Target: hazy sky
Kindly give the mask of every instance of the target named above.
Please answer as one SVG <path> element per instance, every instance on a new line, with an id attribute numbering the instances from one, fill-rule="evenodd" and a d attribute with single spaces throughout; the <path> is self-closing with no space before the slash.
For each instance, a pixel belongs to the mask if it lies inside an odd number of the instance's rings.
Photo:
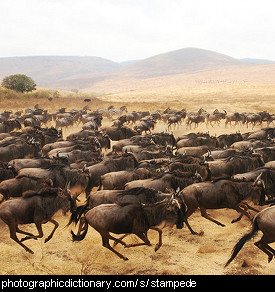
<path id="1" fill-rule="evenodd" d="M 0 0 L 0 57 L 42 55 L 98 56 L 116 61 L 122 61 L 134 59 L 141 59 L 162 53 L 187 47 L 196 47 L 215 51 L 237 58 L 251 57 L 275 60 L 275 0 L 144 0 Z"/>

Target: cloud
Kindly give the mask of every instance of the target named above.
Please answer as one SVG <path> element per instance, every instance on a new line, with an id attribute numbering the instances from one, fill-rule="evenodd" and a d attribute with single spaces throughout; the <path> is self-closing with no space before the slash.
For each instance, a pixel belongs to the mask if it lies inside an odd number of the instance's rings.
<path id="1" fill-rule="evenodd" d="M 0 9 L 1 24 L 0 29 L 0 39 L 2 40 L 0 48 L 0 56 L 39 55 L 91 55 L 104 57 L 117 61 L 145 58 L 160 53 L 187 47 L 196 47 L 213 50 L 236 57 L 247 57 L 270 58 L 275 60 L 274 43 L 275 28 L 273 22 L 274 1 L 268 0 L 242 0 L 221 1 L 215 0 L 141 0 L 137 1 L 123 0 L 1 0 Z"/>

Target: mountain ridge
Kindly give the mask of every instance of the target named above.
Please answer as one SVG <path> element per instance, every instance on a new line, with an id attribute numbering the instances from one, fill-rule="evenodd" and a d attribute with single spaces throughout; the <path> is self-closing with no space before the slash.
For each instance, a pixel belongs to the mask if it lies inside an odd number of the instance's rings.
<path id="1" fill-rule="evenodd" d="M 208 50 L 190 47 L 180 49 L 171 51 L 140 60 L 132 60 L 119 63 L 104 58 L 93 56 L 36 56 L 14 57 L 0 58 L 0 78 L 13 74 L 25 74 L 34 79 L 38 86 L 69 90 L 75 88 L 80 89 L 91 88 L 96 84 L 111 80 L 116 80 L 139 79 L 146 80 L 146 79 L 184 74 L 189 75 L 207 71 L 230 68 L 240 68 L 243 70 L 259 64 L 264 64 L 258 59 L 237 59 L 224 54 Z"/>

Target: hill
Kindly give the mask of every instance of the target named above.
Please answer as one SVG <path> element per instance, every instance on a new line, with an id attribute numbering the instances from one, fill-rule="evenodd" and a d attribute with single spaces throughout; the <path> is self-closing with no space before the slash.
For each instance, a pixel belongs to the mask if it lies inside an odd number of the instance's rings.
<path id="1" fill-rule="evenodd" d="M 114 70 L 120 67 L 118 63 L 98 57 L 59 56 L 33 56 L 29 57 L 20 57 L 0 58 L 0 78 L 1 80 L 6 76 L 13 74 L 25 74 L 35 80 L 36 83 L 40 86 L 50 86 L 51 82 L 62 79 L 81 74 L 85 74 L 107 72 Z"/>
<path id="2" fill-rule="evenodd" d="M 161 54 L 142 60 L 136 62 L 130 65 L 119 70 L 120 75 L 124 76 L 139 77 L 144 78 L 170 75 L 186 73 L 189 73 L 206 70 L 232 65 L 237 65 L 241 64 L 241 61 L 225 55 L 212 51 L 195 48 L 186 48 L 177 50 Z"/>
<path id="3" fill-rule="evenodd" d="M 177 50 L 161 54 L 142 60 L 135 60 L 118 63 L 105 59 L 97 57 L 63 57 L 51 56 L 29 57 L 0 58 L 0 78 L 11 74 L 15 74 L 19 73 L 27 75 L 34 79 L 38 86 L 52 88 L 70 90 L 74 88 L 85 92 L 108 93 L 112 93 L 161 88 L 180 88 L 184 86 L 192 86 L 200 84 L 252 82 L 255 83 L 275 83 L 274 70 L 275 63 L 269 62 L 268 63 L 247 59 L 239 60 L 223 54 L 207 50 L 195 48 L 184 48 Z"/>
<path id="4" fill-rule="evenodd" d="M 76 87 L 82 89 L 91 87 L 102 82 L 109 82 L 110 80 L 133 79 L 133 78 L 140 79 L 144 79 L 153 78 L 171 75 L 183 74 L 187 74 L 220 68 L 229 66 L 240 65 L 244 64 L 240 61 L 229 56 L 212 51 L 195 48 L 186 48 L 161 54 L 142 60 L 136 61 L 125 66 L 117 68 L 117 69 L 111 72 L 106 72 L 102 74 L 86 74 L 76 75 L 71 77 L 58 80 L 51 85 L 58 88 L 67 88 L 70 86 Z"/>

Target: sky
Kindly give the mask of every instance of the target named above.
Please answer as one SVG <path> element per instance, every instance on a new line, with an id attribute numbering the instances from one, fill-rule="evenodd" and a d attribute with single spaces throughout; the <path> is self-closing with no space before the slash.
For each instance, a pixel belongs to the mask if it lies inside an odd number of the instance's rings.
<path id="1" fill-rule="evenodd" d="M 143 59 L 163 53 L 187 47 L 193 47 L 215 51 L 236 58 L 254 58 L 275 60 L 275 20 L 274 16 L 275 6 L 275 0 L 147 0 L 0 0 L 0 57 L 53 55 L 58 56 L 96 56 L 119 62 L 130 60 Z"/>

